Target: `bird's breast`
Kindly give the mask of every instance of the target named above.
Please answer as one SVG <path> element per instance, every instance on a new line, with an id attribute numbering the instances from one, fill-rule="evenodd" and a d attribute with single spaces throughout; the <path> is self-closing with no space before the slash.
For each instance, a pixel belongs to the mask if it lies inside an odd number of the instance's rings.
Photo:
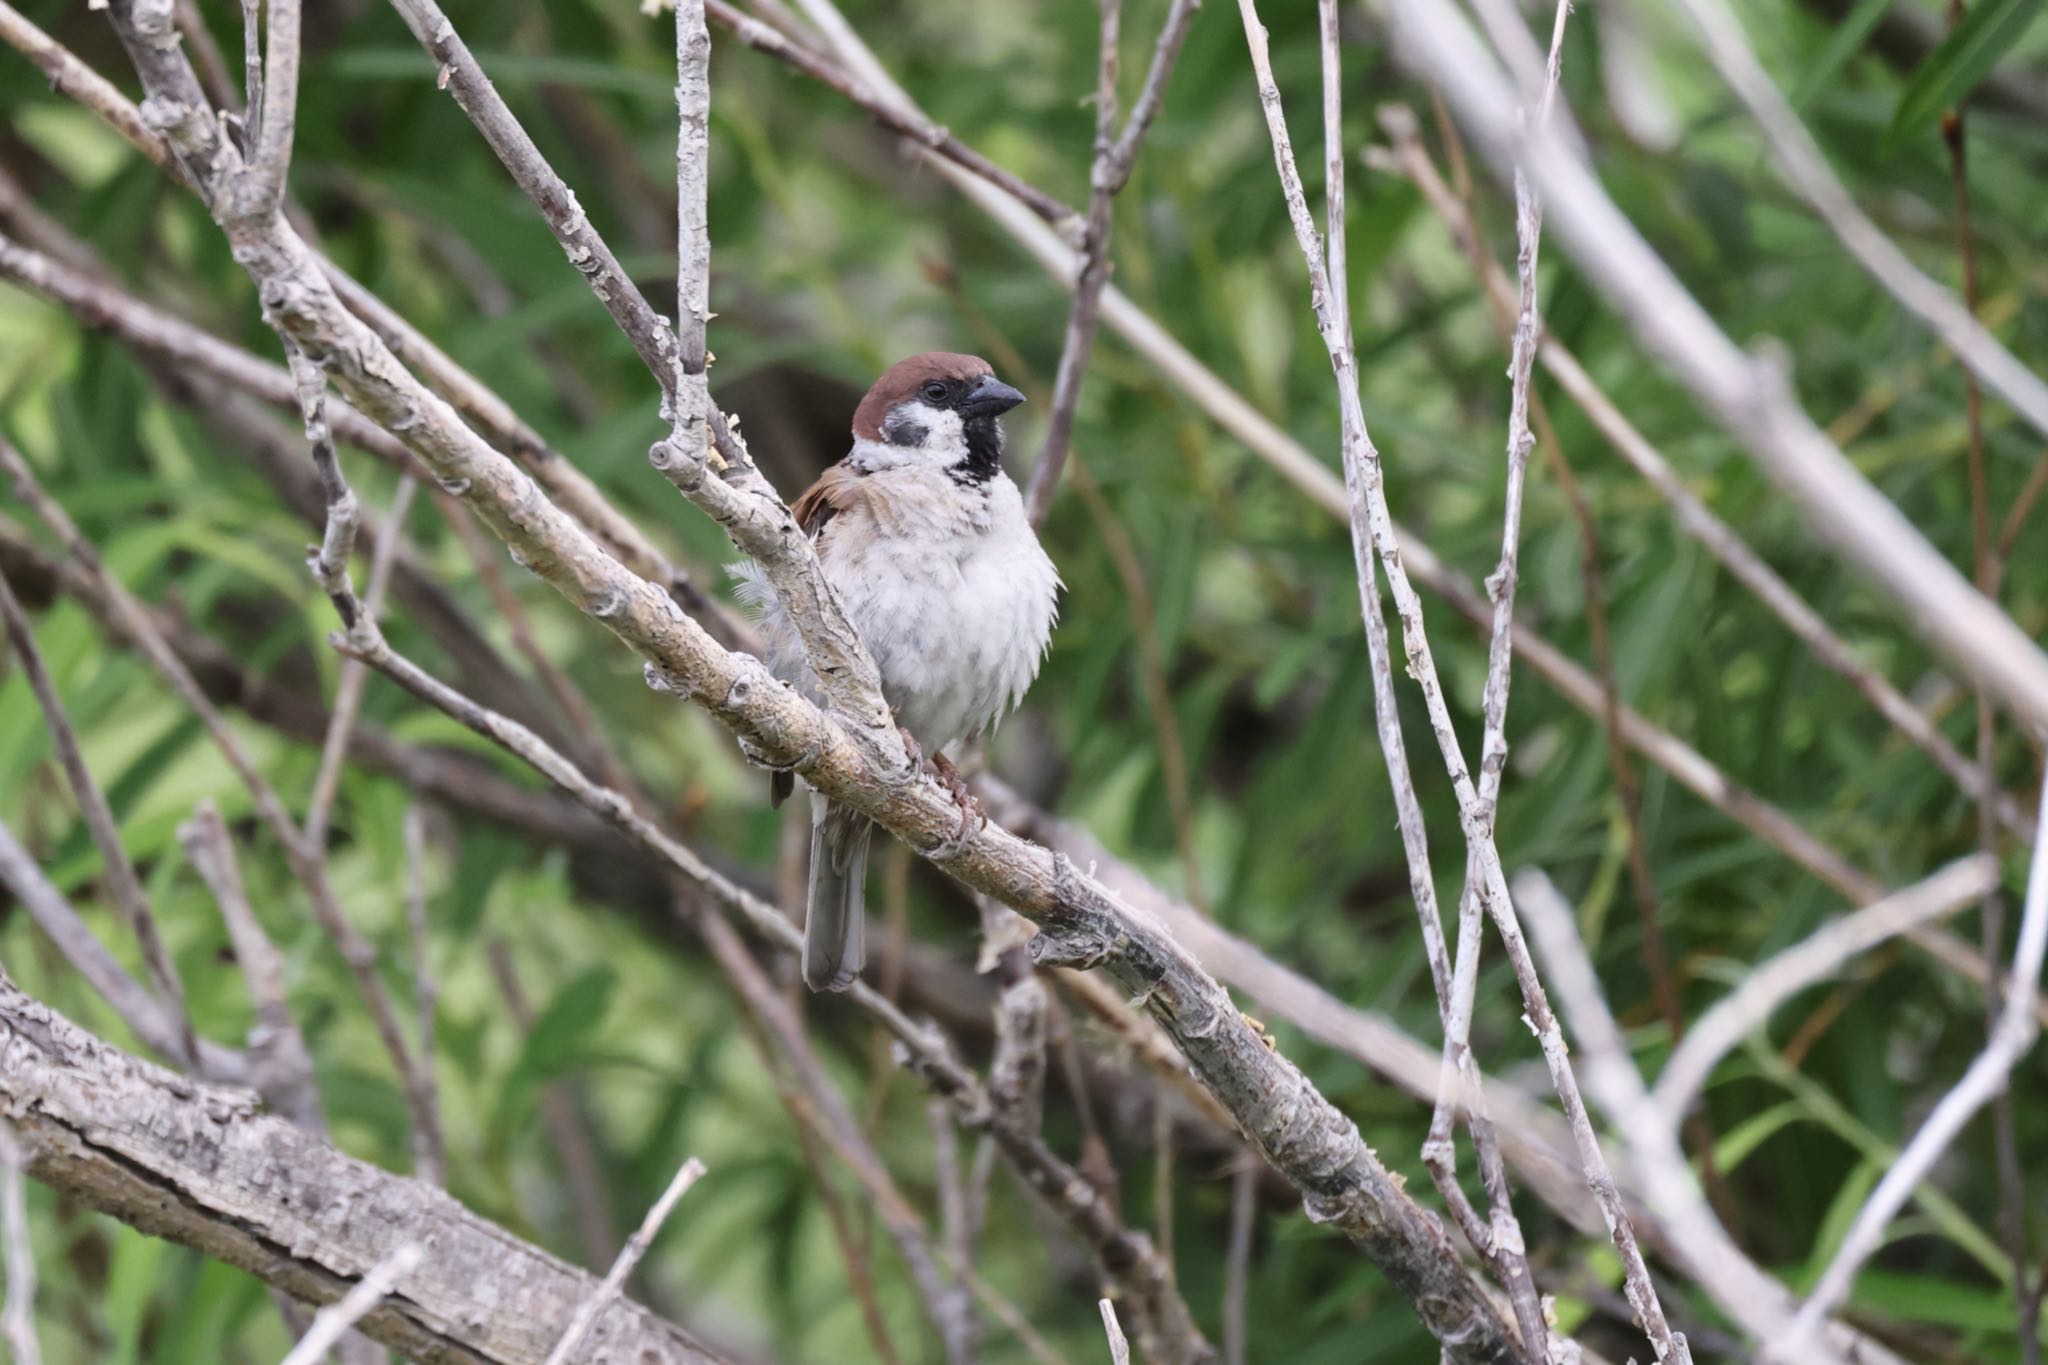
<path id="1" fill-rule="evenodd" d="M 898 495 L 872 489 L 870 517 L 835 519 L 824 555 L 828 572 L 875 659 L 886 697 L 921 745 L 932 752 L 988 727 L 1019 698 L 1037 672 L 1052 626 L 1058 575 L 1024 520 L 1015 488 L 1006 478 L 983 494 L 978 490 L 906 488 Z"/>

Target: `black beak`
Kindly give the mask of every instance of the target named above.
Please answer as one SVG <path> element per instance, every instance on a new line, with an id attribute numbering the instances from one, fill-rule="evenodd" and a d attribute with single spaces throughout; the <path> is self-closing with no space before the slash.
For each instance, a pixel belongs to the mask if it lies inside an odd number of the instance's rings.
<path id="1" fill-rule="evenodd" d="M 968 417 L 993 417 L 1006 412 L 1025 401 L 1025 397 L 1021 392 L 991 376 L 982 376 L 958 402 L 958 411 Z"/>

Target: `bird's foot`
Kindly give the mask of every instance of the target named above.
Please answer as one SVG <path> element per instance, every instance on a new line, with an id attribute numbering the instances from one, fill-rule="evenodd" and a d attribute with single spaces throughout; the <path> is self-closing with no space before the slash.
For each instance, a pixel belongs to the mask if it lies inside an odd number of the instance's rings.
<path id="1" fill-rule="evenodd" d="M 933 755 L 932 767 L 961 810 L 961 821 L 957 837 L 964 839 L 974 828 L 988 824 L 988 817 L 980 802 L 968 787 L 964 778 L 950 760 L 942 753 Z"/>
<path id="2" fill-rule="evenodd" d="M 910 731 L 899 723 L 897 728 L 909 759 L 910 770 L 914 773 L 921 771 L 925 763 L 925 756 L 917 740 Z M 896 715 L 892 709 L 892 718 Z"/>

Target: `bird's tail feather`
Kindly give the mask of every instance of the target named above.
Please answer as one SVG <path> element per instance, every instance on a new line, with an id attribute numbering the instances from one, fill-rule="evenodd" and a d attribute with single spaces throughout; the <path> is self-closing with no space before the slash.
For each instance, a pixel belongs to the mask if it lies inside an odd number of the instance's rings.
<path id="1" fill-rule="evenodd" d="M 864 963 L 864 902 L 867 860 L 873 822 L 853 811 L 818 798 L 814 802 L 803 968 L 807 985 L 814 991 L 844 991 L 856 980 Z"/>

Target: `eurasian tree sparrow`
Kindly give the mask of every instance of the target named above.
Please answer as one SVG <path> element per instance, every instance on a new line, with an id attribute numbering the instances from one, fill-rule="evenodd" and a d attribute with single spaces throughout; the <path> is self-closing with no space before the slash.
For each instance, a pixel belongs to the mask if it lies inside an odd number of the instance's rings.
<path id="1" fill-rule="evenodd" d="M 793 506 L 798 523 L 813 538 L 821 565 L 878 666 L 883 691 L 906 735 L 927 754 L 962 804 L 964 824 L 975 807 L 943 751 L 988 729 L 1019 701 L 1039 669 L 1056 615 L 1057 573 L 1032 531 L 1018 489 L 1001 468 L 1003 437 L 999 416 L 1024 400 L 979 358 L 935 351 L 902 360 L 875 382 L 854 413 L 852 451 L 824 472 Z M 846 990 L 864 963 L 864 891 L 871 821 L 814 794 L 804 960 L 804 979 L 813 990 Z M 766 582 L 749 566 L 742 570 L 742 597 L 758 607 L 773 672 L 816 699 L 815 681 L 796 633 Z M 791 773 L 776 773 L 772 795 L 778 807 L 794 787 Z"/>

